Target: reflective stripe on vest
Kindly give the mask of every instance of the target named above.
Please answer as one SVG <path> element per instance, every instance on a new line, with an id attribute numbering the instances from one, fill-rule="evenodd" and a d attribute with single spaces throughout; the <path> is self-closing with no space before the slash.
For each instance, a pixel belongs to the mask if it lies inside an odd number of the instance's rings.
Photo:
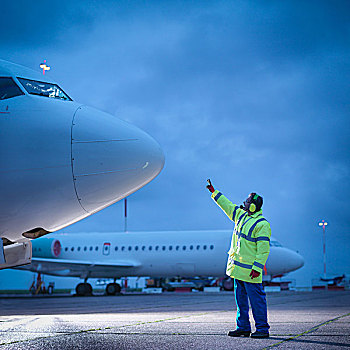
<path id="1" fill-rule="evenodd" d="M 242 218 L 246 215 L 245 211 L 239 218 L 236 226 L 238 227 Z"/>
<path id="2" fill-rule="evenodd" d="M 217 202 L 217 201 L 222 195 L 221 191 L 220 193 L 219 191 L 214 198 L 215 201 Z"/>
<path id="3" fill-rule="evenodd" d="M 234 234 L 238 235 L 237 231 L 238 229 L 238 227 L 242 218 L 243 218 L 246 213 L 243 213 L 239 218 L 237 222 L 237 224 L 235 224 L 234 233 Z"/>
<path id="4" fill-rule="evenodd" d="M 264 268 L 264 265 L 261 264 L 255 261 L 253 264 L 254 265 L 262 269 Z"/>
<path id="5" fill-rule="evenodd" d="M 261 237 L 253 238 L 256 242 L 259 241 L 268 241 L 269 243 L 270 239 L 270 238 L 266 236 L 259 236 Z"/>
<path id="6" fill-rule="evenodd" d="M 251 220 L 252 219 L 254 219 L 252 217 L 250 218 L 244 222 L 243 223 L 240 229 L 241 233 L 243 229 L 243 228 L 247 222 Z"/>
<path id="7" fill-rule="evenodd" d="M 257 238 L 253 238 L 248 236 L 244 234 L 236 234 L 240 237 L 239 238 L 241 237 L 251 242 L 264 241 L 268 241 L 269 243 L 270 239 L 270 238 L 266 236 L 262 236 Z"/>
<path id="8" fill-rule="evenodd" d="M 260 218 L 262 219 L 259 219 L 253 224 L 249 230 L 248 235 L 250 238 L 252 235 L 252 233 L 255 227 L 258 223 L 264 221 L 268 221 L 264 218 Z"/>
<path id="9" fill-rule="evenodd" d="M 233 261 L 234 265 L 236 265 L 240 267 L 248 269 L 252 269 L 252 265 L 241 263 L 235 260 Z"/>
<path id="10" fill-rule="evenodd" d="M 237 236 L 238 234 L 238 238 L 242 238 L 241 237 L 251 242 L 264 241 L 270 241 L 270 238 L 266 236 L 263 236 L 255 238 L 251 237 L 252 235 L 252 233 L 255 227 L 258 223 L 264 221 L 268 221 L 264 218 L 260 218 L 262 219 L 259 219 L 254 223 L 253 224 L 249 230 L 248 235 L 241 233 L 237 233 L 237 229 L 236 232 Z M 237 227 L 242 217 L 241 215 L 237 224 Z M 242 229 L 245 223 L 244 223 L 241 228 L 242 231 Z M 247 223 L 250 219 L 246 221 Z"/>
<path id="11" fill-rule="evenodd" d="M 233 212 L 232 217 L 232 221 L 234 221 L 237 209 L 238 209 L 238 206 L 236 206 Z"/>

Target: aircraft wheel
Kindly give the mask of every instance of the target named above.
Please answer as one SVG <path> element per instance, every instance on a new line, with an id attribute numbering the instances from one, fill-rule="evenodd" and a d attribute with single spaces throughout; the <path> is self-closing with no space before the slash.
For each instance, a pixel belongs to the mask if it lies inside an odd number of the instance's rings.
<path id="1" fill-rule="evenodd" d="M 222 286 L 225 291 L 232 291 L 234 288 L 234 283 L 232 278 L 228 277 L 229 278 L 225 278 L 222 282 Z"/>
<path id="2" fill-rule="evenodd" d="M 121 286 L 119 284 L 115 283 L 111 283 L 107 285 L 106 290 L 106 294 L 109 295 L 114 295 L 118 293 L 120 293 L 121 289 Z"/>
<path id="3" fill-rule="evenodd" d="M 79 297 L 80 296 L 92 295 L 92 288 L 91 284 L 87 283 L 79 283 L 76 287 L 76 293 Z"/>
<path id="4" fill-rule="evenodd" d="M 47 291 L 48 294 L 51 295 L 53 294 L 54 288 L 52 285 L 49 285 Z"/>

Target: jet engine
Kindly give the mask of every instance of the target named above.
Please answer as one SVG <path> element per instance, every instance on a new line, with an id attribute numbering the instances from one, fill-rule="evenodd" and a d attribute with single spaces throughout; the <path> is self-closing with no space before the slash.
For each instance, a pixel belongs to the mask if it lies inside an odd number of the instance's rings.
<path id="1" fill-rule="evenodd" d="M 32 255 L 32 245 L 30 241 L 23 243 L 14 243 L 4 246 L 3 240 L 4 239 L 0 238 L 0 270 L 3 269 L 29 264 L 31 263 Z"/>

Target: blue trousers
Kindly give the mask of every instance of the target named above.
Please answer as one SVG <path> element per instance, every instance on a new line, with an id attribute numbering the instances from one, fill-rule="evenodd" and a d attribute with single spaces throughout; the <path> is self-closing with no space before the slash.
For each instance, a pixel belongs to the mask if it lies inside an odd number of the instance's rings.
<path id="1" fill-rule="evenodd" d="M 249 308 L 248 297 L 250 302 L 252 309 L 253 316 L 255 321 L 256 331 L 266 333 L 268 333 L 270 327 L 268 323 L 267 316 L 267 312 L 266 295 L 263 288 L 261 283 L 250 283 L 235 279 L 234 282 L 235 291 L 235 296 L 237 307 L 237 318 L 236 316 L 237 328 L 238 330 L 247 331 L 251 331 L 251 327 L 249 319 Z"/>

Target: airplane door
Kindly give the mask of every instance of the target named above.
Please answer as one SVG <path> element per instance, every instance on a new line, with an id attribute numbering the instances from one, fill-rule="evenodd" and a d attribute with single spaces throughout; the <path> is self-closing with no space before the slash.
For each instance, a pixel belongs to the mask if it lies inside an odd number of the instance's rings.
<path id="1" fill-rule="evenodd" d="M 110 253 L 110 248 L 111 244 L 109 242 L 105 242 L 103 246 L 103 255 L 109 255 Z"/>

